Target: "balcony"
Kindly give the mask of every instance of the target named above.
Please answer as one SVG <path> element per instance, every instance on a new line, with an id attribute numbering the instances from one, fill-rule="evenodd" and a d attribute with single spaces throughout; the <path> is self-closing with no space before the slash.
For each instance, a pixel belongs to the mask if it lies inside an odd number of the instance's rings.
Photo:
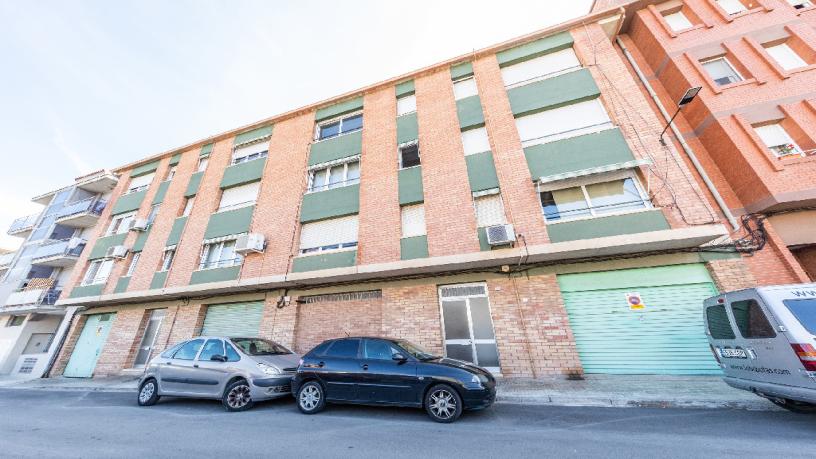
<path id="1" fill-rule="evenodd" d="M 101 170 L 76 178 L 75 180 L 76 186 L 92 193 L 97 194 L 105 194 L 113 190 L 118 181 L 118 177 L 109 171 Z M 56 190 L 34 197 L 31 201 L 44 205 L 49 205 L 55 194 L 62 190 Z"/>
<path id="2" fill-rule="evenodd" d="M 73 203 L 67 204 L 58 212 L 56 222 L 65 226 L 79 228 L 86 228 L 93 227 L 97 222 L 107 203 L 95 197 Z"/>
<path id="3" fill-rule="evenodd" d="M 0 273 L 1 273 L 10 268 L 13 262 L 15 254 L 13 251 L 12 253 L 8 253 L 0 255 Z"/>
<path id="4" fill-rule="evenodd" d="M 32 257 L 31 264 L 56 267 L 68 267 L 73 265 L 76 261 L 86 245 L 86 241 L 80 238 L 73 238 L 65 240 L 52 240 L 44 242 L 34 253 Z"/>
<path id="5" fill-rule="evenodd" d="M 54 306 L 63 291 L 59 288 L 50 287 L 52 288 L 32 289 L 26 289 L 13 292 L 8 298 L 5 305 L 0 308 L 0 313 L 63 313 L 62 308 Z"/>
<path id="6" fill-rule="evenodd" d="M 33 230 L 39 218 L 40 214 L 31 215 L 14 220 L 7 232 L 8 235 L 20 237 L 24 238 L 29 236 Z"/>

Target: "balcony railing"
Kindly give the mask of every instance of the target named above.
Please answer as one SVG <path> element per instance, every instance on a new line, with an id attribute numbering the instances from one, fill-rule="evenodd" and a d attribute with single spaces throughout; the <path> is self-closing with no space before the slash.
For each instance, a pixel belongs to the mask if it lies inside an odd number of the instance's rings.
<path id="1" fill-rule="evenodd" d="M 10 235 L 27 230 L 33 229 L 38 219 L 40 214 L 36 214 L 23 217 L 19 218 L 13 221 L 10 227 L 7 232 Z"/>
<path id="2" fill-rule="evenodd" d="M 67 205 L 57 213 L 57 219 L 83 214 L 100 215 L 104 209 L 107 203 L 95 197 L 72 203 Z"/>
<path id="3" fill-rule="evenodd" d="M 9 308 L 14 307 L 48 305 L 54 305 L 59 298 L 62 292 L 61 288 L 50 288 L 48 289 L 19 290 L 13 293 L 9 296 L 6 302 L 6 307 Z"/>
<path id="4" fill-rule="evenodd" d="M 38 260 L 47 258 L 64 257 L 78 257 L 86 245 L 86 241 L 80 238 L 70 238 L 72 239 L 60 240 L 53 240 L 43 243 L 34 253 L 31 260 L 35 262 Z"/>
<path id="5" fill-rule="evenodd" d="M 13 262 L 15 254 L 14 252 L 10 253 L 0 255 L 0 269 L 6 269 L 10 267 Z"/>

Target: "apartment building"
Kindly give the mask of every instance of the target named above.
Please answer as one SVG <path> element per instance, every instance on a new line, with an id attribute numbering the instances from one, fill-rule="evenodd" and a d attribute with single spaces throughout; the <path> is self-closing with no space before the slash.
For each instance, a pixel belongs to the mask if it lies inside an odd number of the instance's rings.
<path id="1" fill-rule="evenodd" d="M 73 268 L 84 249 L 89 235 L 99 219 L 110 193 L 118 180 L 111 172 L 101 171 L 78 178 L 69 186 L 33 198 L 34 202 L 45 206 L 42 212 L 16 219 L 7 231 L 9 235 L 25 238 L 18 251 L 0 255 L 0 375 L 10 375 L 22 377 L 40 377 L 59 346 L 54 339 L 67 312 L 71 316 L 76 308 L 59 307 L 55 304 L 65 290 Z"/>
<path id="2" fill-rule="evenodd" d="M 587 373 L 712 374 L 719 372 L 702 330 L 701 301 L 719 291 L 754 285 L 754 276 L 740 255 L 725 249 L 731 237 L 721 210 L 713 205 L 680 148 L 658 140 L 666 121 L 655 111 L 614 40 L 631 22 L 631 13 L 611 4 L 580 18 L 123 166 L 115 170 L 120 178 L 65 288 L 71 291 L 57 305 L 83 308 L 70 325 L 52 374 L 81 377 L 138 372 L 153 355 L 176 342 L 201 334 L 265 336 L 303 353 L 325 338 L 347 335 L 386 335 L 413 340 L 435 353 L 477 363 L 504 377 L 566 376 Z"/>

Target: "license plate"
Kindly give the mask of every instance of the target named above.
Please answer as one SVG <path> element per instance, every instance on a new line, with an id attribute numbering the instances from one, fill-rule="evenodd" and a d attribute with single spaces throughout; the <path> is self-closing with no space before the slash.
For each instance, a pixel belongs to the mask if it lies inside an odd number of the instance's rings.
<path id="1" fill-rule="evenodd" d="M 743 358 L 743 359 L 747 358 L 747 354 L 744 349 L 722 348 L 720 350 L 721 355 L 726 358 Z"/>

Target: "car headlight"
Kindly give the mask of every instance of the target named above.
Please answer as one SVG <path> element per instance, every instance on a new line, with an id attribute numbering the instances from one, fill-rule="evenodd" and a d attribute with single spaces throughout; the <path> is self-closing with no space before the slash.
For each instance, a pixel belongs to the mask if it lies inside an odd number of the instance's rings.
<path id="1" fill-rule="evenodd" d="M 478 374 L 473 374 L 471 378 L 471 383 L 484 385 L 484 384 L 488 383 L 488 378 L 484 375 Z"/>
<path id="2" fill-rule="evenodd" d="M 281 374 L 281 371 L 277 368 L 273 366 L 267 365 L 262 363 L 258 363 L 257 365 L 260 370 L 264 373 L 268 375 L 277 375 Z"/>

